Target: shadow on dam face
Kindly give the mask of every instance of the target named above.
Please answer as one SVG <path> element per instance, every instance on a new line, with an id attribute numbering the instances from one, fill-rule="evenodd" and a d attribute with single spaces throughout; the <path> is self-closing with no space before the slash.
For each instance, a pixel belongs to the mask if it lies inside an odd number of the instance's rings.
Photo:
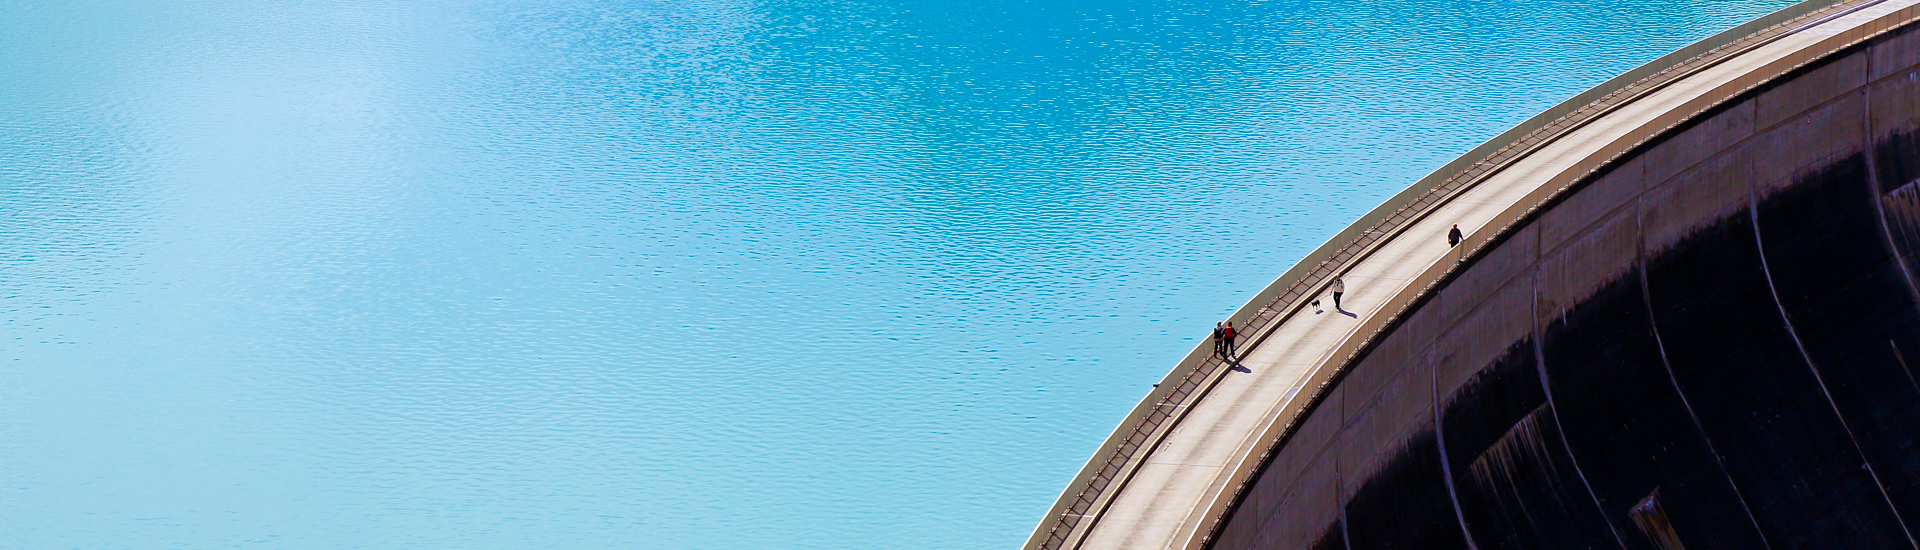
<path id="1" fill-rule="evenodd" d="M 1212 549 L 1738 549 L 1920 548 L 1920 327 L 1920 75 L 1920 34 L 1912 26 L 1830 55 L 1696 117 L 1610 164 L 1527 219 L 1407 313 L 1357 357 L 1267 459 L 1212 541 Z"/>

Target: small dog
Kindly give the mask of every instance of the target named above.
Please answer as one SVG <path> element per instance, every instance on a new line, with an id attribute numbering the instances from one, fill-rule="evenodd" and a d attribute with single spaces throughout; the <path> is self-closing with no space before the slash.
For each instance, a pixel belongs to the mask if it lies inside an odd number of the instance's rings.
<path id="1" fill-rule="evenodd" d="M 1315 307 L 1315 313 L 1320 315 L 1323 311 L 1320 306 L 1321 302 L 1317 298 L 1311 302 L 1311 306 Z"/>

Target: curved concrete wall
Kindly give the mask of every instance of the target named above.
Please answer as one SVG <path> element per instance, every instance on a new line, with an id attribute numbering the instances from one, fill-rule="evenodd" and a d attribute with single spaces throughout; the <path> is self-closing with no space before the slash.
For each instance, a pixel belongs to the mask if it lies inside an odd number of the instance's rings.
<path id="1" fill-rule="evenodd" d="M 1211 548 L 1478 548 L 1920 548 L 1920 320 L 1920 57 L 1920 32 L 1909 26 L 1833 54 L 1698 116 L 1606 166 L 1507 231 L 1368 343 L 1287 432 L 1228 511 Z"/>

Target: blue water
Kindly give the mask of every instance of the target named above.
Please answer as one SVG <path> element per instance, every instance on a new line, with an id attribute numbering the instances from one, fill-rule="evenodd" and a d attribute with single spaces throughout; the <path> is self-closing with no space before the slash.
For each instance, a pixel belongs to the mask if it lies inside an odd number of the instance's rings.
<path id="1" fill-rule="evenodd" d="M 0 548 L 329 548 L 1014 549 L 1120 416 L 1220 317 L 1353 218 L 1436 166 L 1547 106 L 1626 69 L 1789 1 L 1605 0 L 1601 1 L 973 2 L 215 2 L 7 2 L 0 14 L 0 371 Z"/>

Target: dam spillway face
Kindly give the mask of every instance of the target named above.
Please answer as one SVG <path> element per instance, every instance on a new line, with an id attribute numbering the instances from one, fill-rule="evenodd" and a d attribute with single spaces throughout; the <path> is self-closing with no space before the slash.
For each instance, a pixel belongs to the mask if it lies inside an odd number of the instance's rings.
<path id="1" fill-rule="evenodd" d="M 1920 34 L 1912 24 L 1820 59 L 1699 114 L 1613 161 L 1533 213 L 1414 305 L 1349 363 L 1268 455 L 1207 543 L 1212 549 L 1514 549 L 1915 548 L 1920 529 L 1920 219 Z"/>

